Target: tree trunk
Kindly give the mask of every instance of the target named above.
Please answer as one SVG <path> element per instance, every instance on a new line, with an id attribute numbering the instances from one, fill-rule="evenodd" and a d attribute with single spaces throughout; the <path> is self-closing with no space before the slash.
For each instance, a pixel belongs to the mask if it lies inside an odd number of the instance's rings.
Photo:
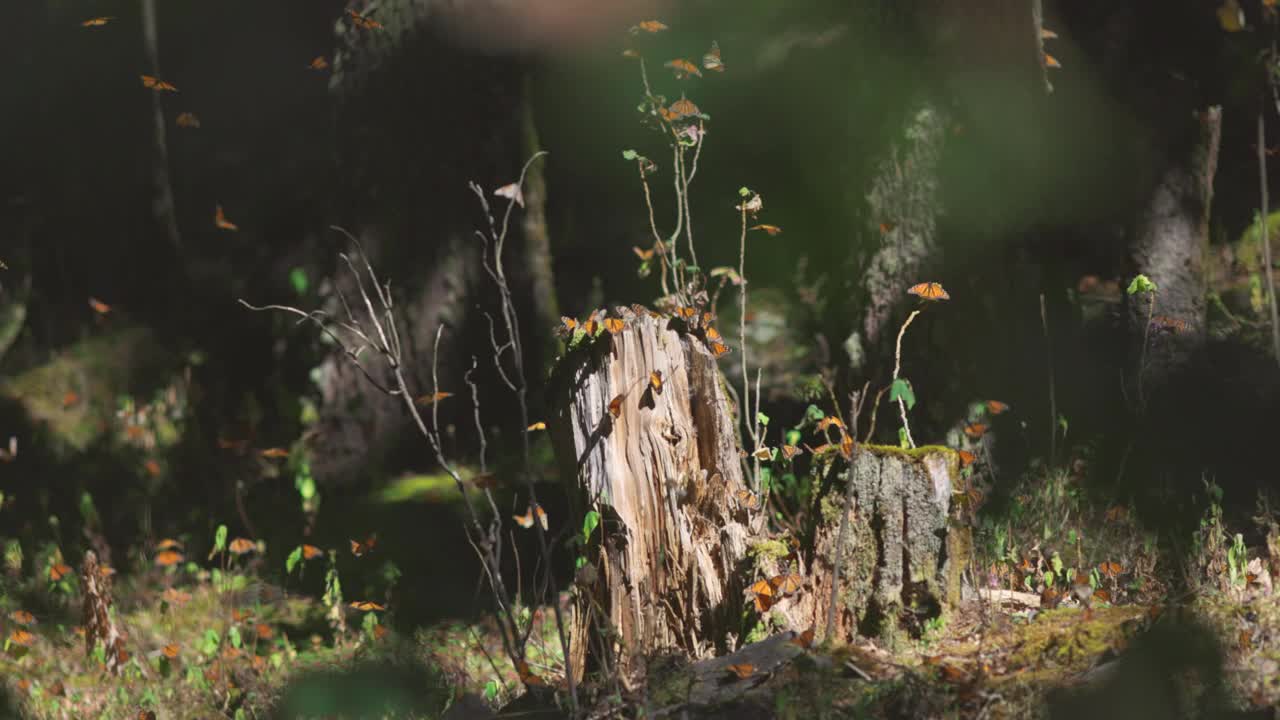
<path id="1" fill-rule="evenodd" d="M 488 227 L 479 203 L 466 184 L 473 180 L 489 192 L 518 178 L 530 129 L 523 126 L 523 70 L 513 59 L 481 54 L 457 45 L 448 32 L 452 12 L 446 3 L 392 0 L 371 14 L 383 28 L 354 27 L 348 17 L 341 20 L 329 91 L 335 96 L 337 156 L 344 184 L 335 194 L 334 221 L 362 239 L 374 266 L 392 284 L 412 389 L 430 390 L 435 329 L 446 326 L 438 368 L 441 388 L 457 392 L 472 355 L 489 356 L 488 327 L 474 306 L 488 301 L 475 230 Z M 336 352 L 321 366 L 322 405 L 319 424 L 311 437 L 312 469 L 319 482 L 353 481 L 393 450 L 401 438 L 414 436 L 399 400 L 385 396 Z M 547 253 L 544 206 L 546 191 L 536 164 L 526 189 L 524 216 L 511 224 L 512 257 L 541 258 Z M 525 323 L 531 337 L 550 334 L 553 323 L 544 319 L 555 310 L 539 297 L 537 318 Z M 551 282 L 549 260 L 533 264 L 531 288 L 541 296 Z M 338 264 L 331 285 L 353 297 L 355 288 L 345 265 Z M 442 425 L 472 426 L 457 406 L 440 408 Z M 331 295 L 327 310 L 344 317 L 341 303 Z M 486 411 L 501 414 L 497 400 L 486 402 Z"/>
<path id="2" fill-rule="evenodd" d="M 852 469 L 841 472 L 830 493 L 819 501 L 820 519 L 815 538 L 813 555 L 805 573 L 804 591 L 786 596 L 770 607 L 769 621 L 777 631 L 815 629 L 815 638 L 833 637 L 839 643 L 851 642 L 857 634 L 889 638 L 904 632 L 919 635 L 920 624 L 903 623 L 907 607 L 924 616 L 937 617 L 960 603 L 961 575 L 968 568 L 972 555 L 972 532 L 961 516 L 965 503 L 957 455 L 949 448 L 934 446 L 905 451 L 896 447 L 864 445 L 855 448 Z M 772 578 L 787 572 L 787 560 L 774 553 L 755 553 L 755 568 L 761 577 Z M 840 539 L 846 491 L 852 491 L 847 534 Z M 833 626 L 827 627 L 833 585 L 837 585 Z"/>
<path id="3" fill-rule="evenodd" d="M 1176 148 L 1139 218 L 1130 250 L 1134 270 L 1149 277 L 1157 286 L 1154 313 L 1147 294 L 1127 296 L 1130 337 L 1134 338 L 1131 354 L 1135 376 L 1128 386 L 1138 408 L 1146 408 L 1149 400 L 1190 368 L 1193 359 L 1202 351 L 1206 338 L 1206 311 L 1204 257 L 1208 250 L 1208 225 L 1221 131 L 1221 108 L 1213 107 L 1197 115 L 1193 128 Z"/>
<path id="4" fill-rule="evenodd" d="M 676 329 L 674 321 L 620 308 L 628 326 L 616 335 L 582 339 L 561 361 L 553 377 L 552 396 L 558 404 L 550 427 L 563 477 L 573 480 L 569 493 L 578 505 L 577 518 L 589 510 L 599 511 L 602 522 L 587 554 L 590 570 L 580 571 L 572 654 L 574 669 L 582 669 L 589 654 L 596 664 L 616 656 L 617 670 L 628 681 L 643 667 L 642 656 L 676 649 L 691 657 L 706 657 L 731 645 L 740 622 L 742 597 L 739 566 L 747 554 L 749 537 L 763 524 L 758 499 L 747 490 L 729 398 L 716 361 L 701 341 Z M 620 396 L 615 418 L 609 405 Z M 661 373 L 660 385 L 651 380 L 651 373 Z"/>

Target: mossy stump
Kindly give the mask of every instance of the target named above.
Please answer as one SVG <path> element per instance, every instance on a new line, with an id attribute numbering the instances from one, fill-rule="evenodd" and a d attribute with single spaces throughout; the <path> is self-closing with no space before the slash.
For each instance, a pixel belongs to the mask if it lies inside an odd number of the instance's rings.
<path id="1" fill-rule="evenodd" d="M 832 638 L 848 643 L 857 635 L 891 638 L 900 631 L 918 630 L 919 618 L 936 617 L 960 603 L 961 576 L 972 554 L 972 533 L 963 520 L 958 455 L 950 448 L 935 446 L 906 450 L 887 446 L 861 445 L 856 448 L 852 465 L 820 503 L 821 518 L 807 567 L 797 569 L 805 576 L 803 591 L 779 600 L 770 610 L 767 620 L 773 630 L 803 630 L 814 627 L 817 639 L 827 637 L 827 618 L 835 577 L 835 566 L 847 483 L 852 483 L 852 499 L 841 556 Z M 756 567 L 760 576 L 770 577 L 787 570 L 784 559 L 773 553 L 756 552 Z"/>
<path id="2" fill-rule="evenodd" d="M 612 314 L 626 323 L 616 335 L 600 329 L 593 337 L 579 330 L 552 377 L 553 414 L 548 423 L 559 464 L 580 518 L 593 509 L 602 517 L 584 552 L 586 565 L 577 571 L 572 655 L 577 672 L 609 656 L 625 680 L 639 680 L 646 656 L 674 651 L 693 659 L 709 657 L 730 647 L 740 622 L 747 539 L 763 524 L 755 497 L 747 493 L 732 407 L 716 361 L 699 334 L 675 319 L 620 307 Z"/>

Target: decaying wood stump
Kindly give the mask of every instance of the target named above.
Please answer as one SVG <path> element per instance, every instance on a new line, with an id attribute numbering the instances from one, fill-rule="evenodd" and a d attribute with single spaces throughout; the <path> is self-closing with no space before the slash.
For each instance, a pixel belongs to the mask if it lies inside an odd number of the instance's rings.
<path id="1" fill-rule="evenodd" d="M 754 599 L 750 587 L 757 579 L 800 574 L 800 585 L 765 602 L 761 630 L 815 630 L 824 638 L 847 487 L 851 492 L 850 519 L 843 541 L 834 636 L 847 641 L 858 633 L 884 634 L 902 626 L 899 616 L 932 617 L 959 602 L 960 578 L 971 554 L 969 531 L 960 520 L 962 489 L 956 452 L 943 446 L 907 450 L 878 446 L 856 446 L 851 469 L 837 470 L 840 478 L 821 500 L 812 553 L 793 554 L 792 546 L 768 535 L 757 498 L 746 486 L 734 415 L 721 374 L 698 329 L 690 330 L 681 320 L 619 308 L 625 327 L 613 336 L 602 328 L 594 338 L 581 332 L 553 375 L 551 434 L 579 519 L 589 510 L 599 511 L 602 521 L 585 554 L 585 566 L 577 573 L 572 655 L 576 669 L 605 655 L 616 659 L 623 678 L 633 679 L 644 670 L 636 658 L 677 652 L 698 660 L 733 649 L 744 631 L 743 611 Z M 816 462 L 847 462 L 829 456 Z"/>
<path id="2" fill-rule="evenodd" d="M 82 624 L 85 629 L 86 656 L 92 656 L 95 648 L 100 642 L 103 646 L 106 669 L 115 676 L 129 657 L 124 647 L 124 638 L 110 614 L 111 596 L 111 576 L 103 570 L 94 551 L 90 550 L 85 553 L 81 571 L 81 580 L 83 597 L 82 614 Z"/>
<path id="3" fill-rule="evenodd" d="M 844 471 L 830 493 L 820 501 L 820 518 L 811 555 L 805 568 L 793 568 L 805 576 L 803 591 L 783 596 L 770 606 L 766 619 L 773 629 L 802 631 L 813 627 L 818 638 L 825 638 L 847 484 L 851 482 L 853 495 L 847 531 L 843 542 L 832 637 L 848 642 L 856 635 L 891 635 L 903 627 L 900 615 L 909 610 L 918 617 L 933 617 L 960 603 L 961 576 L 971 557 L 971 533 L 960 517 L 963 501 L 957 454 L 950 448 L 935 446 L 906 450 L 886 446 L 862 445 L 855 448 L 852 469 Z M 787 572 L 787 550 L 774 541 L 772 551 L 764 542 L 753 546 L 757 572 L 766 579 Z"/>
<path id="4" fill-rule="evenodd" d="M 626 327 L 615 335 L 580 336 L 555 371 L 551 396 L 556 408 L 550 429 L 564 477 L 577 480 L 571 492 L 582 513 L 595 509 L 603 519 L 591 546 L 588 569 L 578 574 L 580 592 L 575 614 L 573 667 L 583 668 L 590 638 L 608 637 L 624 679 L 643 666 L 635 658 L 649 653 L 678 651 L 697 659 L 726 648 L 740 623 L 743 565 L 751 533 L 760 527 L 759 501 L 746 487 L 731 404 L 716 361 L 701 338 L 676 319 L 620 308 Z"/>

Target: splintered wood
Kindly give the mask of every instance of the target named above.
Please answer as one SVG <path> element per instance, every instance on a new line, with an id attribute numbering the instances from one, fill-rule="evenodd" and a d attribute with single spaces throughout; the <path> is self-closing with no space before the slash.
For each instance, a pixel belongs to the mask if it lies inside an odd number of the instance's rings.
<path id="1" fill-rule="evenodd" d="M 81 573 L 81 583 L 83 591 L 82 622 L 85 629 L 86 655 L 91 657 L 99 641 L 103 644 L 107 670 L 115 676 L 129 657 L 124 647 L 124 639 L 109 612 L 111 601 L 111 579 L 103 570 L 94 551 L 86 551 Z"/>
<path id="2" fill-rule="evenodd" d="M 761 525 L 759 500 L 745 484 L 732 407 L 713 354 L 680 320 L 621 308 L 615 314 L 626 322 L 620 332 L 583 338 L 559 364 L 554 381 L 557 410 L 550 427 L 564 477 L 577 481 L 570 492 L 579 505 L 579 514 L 594 509 L 601 514 L 600 535 L 592 545 L 592 572 L 579 572 L 579 592 L 573 639 L 574 668 L 581 669 L 587 654 L 604 648 L 626 676 L 638 668 L 637 656 L 678 650 L 691 657 L 706 657 L 727 646 L 742 612 L 742 591 L 739 564 L 746 557 L 748 536 Z"/>

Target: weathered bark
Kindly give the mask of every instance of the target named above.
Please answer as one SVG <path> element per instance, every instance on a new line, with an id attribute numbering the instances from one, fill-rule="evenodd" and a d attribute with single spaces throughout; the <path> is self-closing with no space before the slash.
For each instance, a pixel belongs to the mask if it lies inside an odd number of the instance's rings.
<path id="1" fill-rule="evenodd" d="M 804 591 L 784 597 L 770 608 L 769 620 L 776 630 L 803 630 L 814 627 L 816 638 L 828 638 L 827 620 L 837 553 L 841 556 L 836 611 L 830 636 L 841 642 L 850 642 L 858 635 L 890 635 L 907 629 L 899 625 L 899 611 L 911 606 L 934 617 L 960 604 L 961 575 L 971 559 L 971 532 L 959 516 L 962 507 L 952 499 L 961 490 L 957 455 L 950 448 L 928 447 L 907 451 L 892 447 L 867 445 L 856 448 L 852 467 L 821 502 L 821 519 L 816 533 L 813 557 L 808 565 Z M 766 578 L 786 572 L 786 559 L 763 553 L 757 555 L 756 569 Z M 843 550 L 839 549 L 841 517 L 844 506 L 845 483 L 852 483 L 853 498 Z"/>
<path id="2" fill-rule="evenodd" d="M 1172 327 L 1163 322 L 1149 328 L 1152 312 L 1147 294 L 1128 296 L 1128 325 L 1133 342 L 1131 354 L 1135 380 L 1128 385 L 1137 396 L 1132 398 L 1140 408 L 1179 374 L 1185 373 L 1206 342 L 1206 309 L 1204 260 L 1208 250 L 1208 225 L 1221 129 L 1221 108 L 1214 107 L 1197 114 L 1193 130 L 1176 147 L 1139 218 L 1130 250 L 1134 270 L 1149 277 L 1158 286 L 1154 314 L 1182 322 Z"/>
<path id="3" fill-rule="evenodd" d="M 113 675 L 117 675 L 128 657 L 124 644 L 124 637 L 117 626 L 110 610 L 112 601 L 110 576 L 104 573 L 95 553 L 90 550 L 85 553 L 80 576 L 82 587 L 82 624 L 85 630 L 86 656 L 90 658 L 99 642 L 103 644 L 106 669 Z"/>
<path id="4" fill-rule="evenodd" d="M 763 519 L 745 483 L 732 413 L 720 370 L 702 341 L 679 329 L 674 321 L 620 308 L 628 326 L 619 334 L 585 339 L 560 362 L 551 387 L 557 406 L 550 429 L 564 477 L 576 485 L 569 490 L 582 512 L 596 509 L 602 516 L 601 530 L 587 556 L 593 570 L 579 575 L 580 586 L 573 639 L 574 668 L 582 668 L 589 652 L 595 657 L 598 642 L 607 642 L 623 678 L 631 679 L 643 668 L 637 657 L 675 649 L 690 657 L 707 657 L 731 644 L 742 606 L 740 565 L 747 553 L 747 540 Z M 611 401 L 622 395 L 616 419 L 609 410 Z M 661 372 L 660 390 L 650 380 L 653 372 Z"/>
<path id="5" fill-rule="evenodd" d="M 159 92 L 151 92 L 153 135 L 152 177 L 153 181 L 153 213 L 157 222 L 161 224 L 171 245 L 176 249 L 180 249 L 182 244 L 181 237 L 177 222 L 174 198 L 169 168 L 169 156 L 164 115 Z M 155 0 L 142 0 L 142 13 L 144 48 L 149 70 L 154 77 L 162 78 L 159 67 L 158 33 Z"/>

